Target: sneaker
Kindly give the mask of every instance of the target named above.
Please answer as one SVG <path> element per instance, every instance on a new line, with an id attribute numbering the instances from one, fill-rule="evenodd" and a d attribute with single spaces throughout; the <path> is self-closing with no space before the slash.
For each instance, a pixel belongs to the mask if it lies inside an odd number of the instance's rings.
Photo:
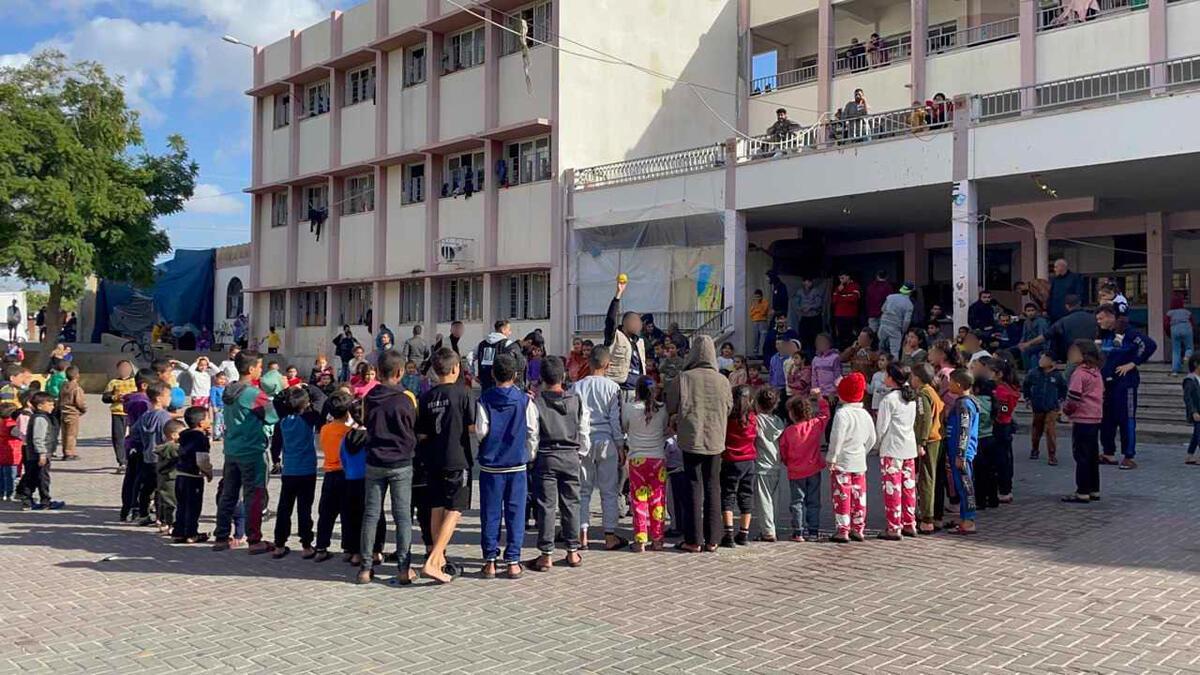
<path id="1" fill-rule="evenodd" d="M 903 537 L 897 532 L 882 531 L 877 536 L 878 539 L 889 541 L 900 541 Z M 861 541 L 861 534 L 857 538 L 853 532 L 850 536 L 857 541 Z"/>
<path id="2" fill-rule="evenodd" d="M 791 536 L 790 541 L 797 543 L 802 543 L 806 542 L 805 537 L 800 533 L 795 533 Z"/>
<path id="3" fill-rule="evenodd" d="M 33 510 L 39 511 L 45 509 L 46 505 L 41 503 L 34 503 L 29 507 Z"/>
<path id="4" fill-rule="evenodd" d="M 45 507 L 51 510 L 59 510 L 65 507 L 65 501 L 60 501 L 52 500 Z"/>
<path id="5" fill-rule="evenodd" d="M 858 542 L 865 542 L 865 537 L 863 533 L 855 531 L 851 531 L 849 536 L 851 540 Z"/>
<path id="6" fill-rule="evenodd" d="M 729 548 L 735 548 L 734 536 L 730 533 L 726 533 L 723 537 L 720 542 L 720 547 Z"/>
<path id="7" fill-rule="evenodd" d="M 749 542 L 749 536 L 748 531 L 742 530 L 735 535 L 734 539 L 734 543 L 739 546 L 747 546 Z"/>

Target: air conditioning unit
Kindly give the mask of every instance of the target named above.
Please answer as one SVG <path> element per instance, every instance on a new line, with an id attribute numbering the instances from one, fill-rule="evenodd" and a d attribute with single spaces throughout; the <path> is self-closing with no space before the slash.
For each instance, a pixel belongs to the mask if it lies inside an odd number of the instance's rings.
<path id="1" fill-rule="evenodd" d="M 441 269 L 464 269 L 472 265 L 473 261 L 470 254 L 474 239 L 451 237 L 447 237 L 435 241 L 437 260 Z"/>

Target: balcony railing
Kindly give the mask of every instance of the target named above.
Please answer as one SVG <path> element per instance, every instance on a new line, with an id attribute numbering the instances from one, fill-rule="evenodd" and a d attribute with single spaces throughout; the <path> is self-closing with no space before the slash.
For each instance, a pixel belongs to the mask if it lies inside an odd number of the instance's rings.
<path id="1" fill-rule="evenodd" d="M 817 68 L 816 64 L 792 70 L 781 72 L 777 74 L 754 79 L 752 83 L 752 95 L 767 93 L 776 90 L 796 86 L 817 80 Z"/>
<path id="2" fill-rule="evenodd" d="M 929 54 L 943 53 L 1019 36 L 1019 17 L 1010 18 L 984 24 L 951 33 L 946 33 L 929 37 L 927 41 L 927 50 Z"/>
<path id="3" fill-rule="evenodd" d="M 1057 6 L 1042 8 L 1037 11 L 1037 31 L 1050 30 L 1091 20 L 1103 16 L 1145 8 L 1149 0 L 1089 0 L 1060 0 Z"/>
<path id="4" fill-rule="evenodd" d="M 627 183 L 656 178 L 683 175 L 721 167 L 724 163 L 725 149 L 724 144 L 720 143 L 672 153 L 667 153 L 644 158 L 606 164 L 578 170 L 575 175 L 576 188 L 583 189 Z"/>
<path id="5" fill-rule="evenodd" d="M 1094 102 L 1116 101 L 1149 95 L 1157 79 L 1165 89 L 1179 88 L 1200 83 L 1200 56 L 1191 56 L 1171 60 L 1106 71 L 1024 87 L 978 95 L 975 114 L 981 122 L 1022 114 L 1024 104 L 1032 113 Z"/>
<path id="6" fill-rule="evenodd" d="M 906 60 L 911 56 L 910 34 L 904 34 L 886 39 L 878 48 L 874 48 L 867 44 L 863 44 L 841 48 L 836 51 L 837 55 L 835 62 L 835 74 L 853 73 L 862 72 L 870 69 L 883 67 Z"/>
<path id="7" fill-rule="evenodd" d="M 677 323 L 681 330 L 689 333 L 703 329 L 712 329 L 714 322 L 719 323 L 723 317 L 728 315 L 728 308 L 723 310 L 706 310 L 653 312 L 656 327 L 665 331 L 672 323 Z M 580 314 L 577 318 L 577 324 L 576 331 L 580 333 L 602 333 L 604 328 L 605 314 Z"/>
<path id="8" fill-rule="evenodd" d="M 944 107 L 934 110 L 922 108 L 923 113 L 918 114 L 911 108 L 888 111 L 849 119 L 824 119 L 812 126 L 799 128 L 795 133 L 782 138 L 765 135 L 738 141 L 738 162 L 779 157 L 815 150 L 852 145 L 948 128 L 950 122 L 951 108 L 948 102 Z"/>

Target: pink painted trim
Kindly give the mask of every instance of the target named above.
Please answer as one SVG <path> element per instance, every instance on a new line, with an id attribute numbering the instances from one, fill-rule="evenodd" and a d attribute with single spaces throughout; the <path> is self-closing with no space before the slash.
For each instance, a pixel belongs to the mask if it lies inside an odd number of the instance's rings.
<path id="1" fill-rule="evenodd" d="M 344 42 L 343 37 L 343 13 L 337 10 L 333 10 L 330 14 L 330 58 L 336 58 L 342 55 Z"/>
<path id="2" fill-rule="evenodd" d="M 390 59 L 387 53 L 379 51 L 376 55 L 375 99 L 374 103 L 376 112 L 375 119 L 375 157 L 379 158 L 386 155 L 389 141 L 389 130 L 388 126 L 390 107 Z"/>
<path id="3" fill-rule="evenodd" d="M 817 84 L 818 110 L 829 113 L 832 103 L 832 81 L 834 46 L 834 22 L 832 0 L 819 0 L 818 9 L 818 47 Z"/>
<path id="4" fill-rule="evenodd" d="M 485 167 L 483 241 L 483 266 L 491 268 L 498 260 L 499 198 L 499 189 L 494 172 L 490 170 L 502 155 L 502 143 L 489 140 L 484 144 L 485 154 Z M 502 42 L 500 28 L 485 23 L 484 99 L 484 129 L 490 129 L 498 125 L 499 115 L 499 56 Z M 490 279 L 485 277 L 484 298 L 485 316 L 491 316 L 489 309 L 495 306 L 494 284 L 489 283 Z M 497 15 L 490 9 L 486 9 L 484 15 L 493 21 Z"/>
<path id="5" fill-rule="evenodd" d="M 911 25 L 912 47 L 910 69 L 911 67 L 911 98 L 915 101 L 926 101 L 926 83 L 927 41 L 923 36 L 928 36 L 928 13 L 926 0 L 911 0 Z"/>
<path id="6" fill-rule="evenodd" d="M 252 107 L 252 176 L 251 180 L 252 186 L 260 186 L 263 181 L 263 163 L 264 142 L 262 129 L 264 121 L 264 113 L 266 108 L 262 97 L 255 97 Z"/>
<path id="7" fill-rule="evenodd" d="M 376 40 L 384 39 L 389 34 L 390 14 L 390 4 L 389 0 L 374 0 L 376 13 Z"/>
<path id="8" fill-rule="evenodd" d="M 327 280 L 339 279 L 340 275 L 340 207 L 334 205 L 342 201 L 344 181 L 332 177 L 328 179 L 329 191 L 329 201 L 328 216 L 321 242 L 326 246 L 327 254 L 327 272 L 325 276 Z"/>
<path id="9" fill-rule="evenodd" d="M 502 143 L 498 141 L 488 141 L 485 145 L 485 178 L 483 224 L 483 242 L 484 266 L 489 268 L 496 265 L 498 257 L 499 203 L 499 188 L 494 172 L 486 169 L 495 166 L 496 161 L 502 157 Z"/>
<path id="10" fill-rule="evenodd" d="M 1168 56 L 1167 33 L 1167 0 L 1150 0 L 1148 24 L 1149 28 L 1149 62 L 1154 63 L 1165 61 Z M 1151 68 L 1152 93 L 1157 95 L 1165 92 L 1165 86 L 1167 82 L 1165 65 L 1158 65 Z"/>
<path id="11" fill-rule="evenodd" d="M 300 213 L 303 202 L 303 190 L 298 187 L 288 187 L 288 194 L 289 205 L 288 214 L 288 223 L 286 237 L 286 277 L 288 284 L 296 284 L 298 277 L 298 244 Z"/>
<path id="12" fill-rule="evenodd" d="M 738 55 L 739 61 L 739 68 L 738 79 L 739 87 L 737 126 L 739 133 L 749 134 L 749 103 L 750 85 L 752 78 L 752 64 L 753 48 L 750 36 L 750 0 L 738 0 L 737 13 L 739 43 L 742 47 L 742 52 Z"/>
<path id="13" fill-rule="evenodd" d="M 1037 81 L 1036 52 L 1036 14 L 1037 4 L 1031 0 L 1019 2 L 1019 18 L 1020 81 L 1021 87 L 1032 87 Z M 1031 88 L 1022 89 L 1021 100 L 1022 110 L 1030 110 L 1034 107 L 1033 92 Z"/>
<path id="14" fill-rule="evenodd" d="M 330 123 L 328 157 L 328 167 L 332 170 L 341 166 L 342 125 L 342 111 L 345 100 L 345 71 L 330 69 Z"/>
<path id="15" fill-rule="evenodd" d="M 441 34 L 430 32 L 427 41 L 426 106 L 426 122 L 427 130 L 426 139 L 429 144 L 436 144 L 440 137 L 440 101 L 441 67 L 443 38 Z"/>
<path id="16" fill-rule="evenodd" d="M 437 269 L 434 245 L 439 237 L 440 228 L 439 197 L 443 171 L 441 155 L 426 154 L 425 161 L 427 181 L 425 205 L 426 209 L 425 263 L 426 271 L 431 272 Z"/>
<path id="17" fill-rule="evenodd" d="M 387 237 L 387 217 L 389 205 L 389 188 L 388 175 L 389 169 L 378 165 L 375 170 L 374 253 L 374 273 L 380 276 L 384 275 L 386 271 Z"/>
<path id="18" fill-rule="evenodd" d="M 568 204 L 564 203 L 564 186 L 570 191 L 574 181 L 574 170 L 562 168 L 560 145 L 561 134 L 557 123 L 552 123 L 550 130 L 551 140 L 551 235 L 550 262 L 551 312 L 553 316 L 552 333 L 556 336 L 551 347 L 565 354 L 573 323 L 571 305 L 573 299 L 568 290 L 572 259 L 566 243 L 570 241 L 566 216 Z M 551 52 L 551 74 L 550 78 L 551 120 L 559 120 L 561 64 L 559 50 L 554 48 Z M 555 45 L 559 44 L 558 37 L 561 23 L 562 5 L 557 1 L 551 11 L 551 34 Z"/>
<path id="19" fill-rule="evenodd" d="M 252 210 L 251 219 L 250 265 L 249 286 L 256 287 L 260 285 L 260 277 L 262 264 L 261 259 L 261 228 L 263 224 L 261 216 L 263 195 L 252 195 L 251 204 Z"/>

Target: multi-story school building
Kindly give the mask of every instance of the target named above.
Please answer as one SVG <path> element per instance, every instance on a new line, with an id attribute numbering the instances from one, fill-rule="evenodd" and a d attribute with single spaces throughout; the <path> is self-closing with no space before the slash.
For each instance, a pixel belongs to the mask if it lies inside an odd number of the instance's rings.
<path id="1" fill-rule="evenodd" d="M 1200 0 L 547 0 L 371 0 L 255 51 L 253 204 L 251 283 L 254 334 L 282 325 L 290 354 L 319 352 L 341 323 L 385 323 L 403 337 L 416 322 L 430 335 L 464 320 L 471 345 L 500 317 L 512 319 L 517 333 L 544 327 L 551 349 L 563 349 L 569 334 L 598 333 L 617 272 L 631 276 L 625 307 L 745 344 L 747 299 L 773 265 L 787 280 L 849 271 L 865 283 L 877 269 L 920 284 L 926 305 L 942 301 L 960 319 L 981 286 L 1011 306 L 1013 282 L 1046 277 L 1059 256 L 1087 277 L 1117 276 L 1133 306 L 1133 319 L 1161 339 L 1162 316 L 1174 293 L 1192 304 L 1200 291 L 1200 194 L 1192 184 L 1200 159 Z M 782 107 L 799 127 L 773 138 L 762 137 Z M 845 107 L 863 89 L 866 110 Z M 526 27 L 527 42 L 502 27 Z"/>

